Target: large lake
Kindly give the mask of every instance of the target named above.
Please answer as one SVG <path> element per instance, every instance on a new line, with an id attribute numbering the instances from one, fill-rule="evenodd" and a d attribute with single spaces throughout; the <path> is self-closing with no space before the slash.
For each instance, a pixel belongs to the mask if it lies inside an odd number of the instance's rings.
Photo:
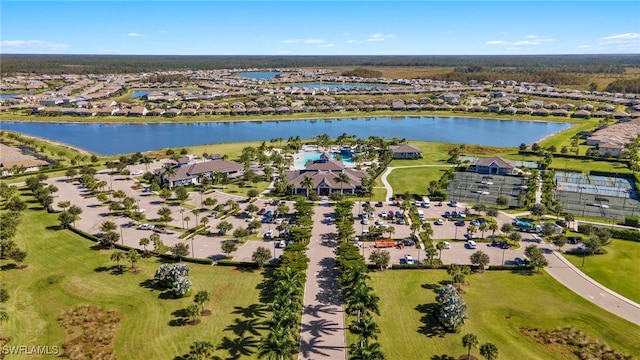
<path id="1" fill-rule="evenodd" d="M 239 76 L 247 78 L 258 79 L 270 79 L 280 74 L 280 72 L 244 72 L 240 73 L 237 73 Z"/>
<path id="2" fill-rule="evenodd" d="M 546 136 L 570 128 L 569 123 L 502 120 L 492 120 L 472 118 L 436 117 L 415 117 L 388 117 L 274 121 L 254 122 L 250 121 L 199 123 L 119 124 L 38 123 L 34 122 L 11 122 L 3 121 L 0 125 L 3 130 L 9 130 L 58 141 L 100 154 L 108 155 L 137 152 L 169 147 L 180 147 L 216 143 L 258 141 L 299 136 L 303 139 L 309 139 L 324 132 L 333 138 L 345 133 L 362 138 L 377 136 L 389 139 L 393 137 L 404 138 L 411 140 L 460 143 L 509 147 L 517 147 L 522 143 L 531 144 Z"/>

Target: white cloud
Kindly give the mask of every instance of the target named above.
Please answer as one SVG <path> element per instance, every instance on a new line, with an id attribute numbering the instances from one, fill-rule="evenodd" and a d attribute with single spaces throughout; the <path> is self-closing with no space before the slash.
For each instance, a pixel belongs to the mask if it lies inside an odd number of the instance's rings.
<path id="1" fill-rule="evenodd" d="M 145 36 L 144 34 L 140 34 L 135 32 L 130 32 L 125 36 L 132 37 L 140 37 Z"/>
<path id="2" fill-rule="evenodd" d="M 373 34 L 369 36 L 369 38 L 365 41 L 371 42 L 375 42 L 382 41 L 395 38 L 395 35 L 391 34 L 386 34 L 376 33 L 378 34 Z"/>
<path id="3" fill-rule="evenodd" d="M 329 43 L 325 44 L 320 45 L 320 47 L 326 48 L 330 48 L 335 46 L 335 44 Z"/>
<path id="4" fill-rule="evenodd" d="M 506 45 L 507 43 L 507 42 L 500 40 L 491 40 L 484 43 L 487 45 Z"/>
<path id="5" fill-rule="evenodd" d="M 619 44 L 636 46 L 640 45 L 640 33 L 623 33 L 600 38 L 600 44 Z"/>
<path id="6" fill-rule="evenodd" d="M 302 40 L 298 39 L 284 39 L 286 40 L 282 40 L 281 43 L 298 43 Z"/>
<path id="7" fill-rule="evenodd" d="M 547 38 L 543 38 L 536 35 L 527 35 L 526 40 L 517 41 L 511 44 L 513 46 L 534 46 L 542 44 L 542 43 L 551 42 L 555 41 L 555 39 Z"/>
<path id="8" fill-rule="evenodd" d="M 4 40 L 0 42 L 0 47 L 5 48 L 39 48 L 53 50 L 63 50 L 68 48 L 68 44 L 56 43 L 40 40 Z"/>
<path id="9" fill-rule="evenodd" d="M 289 51 L 286 51 L 287 50 L 283 51 L 278 51 L 277 54 L 282 55 L 290 54 L 293 52 Z"/>
<path id="10" fill-rule="evenodd" d="M 325 42 L 324 40 L 320 39 L 307 39 L 303 41 L 303 43 L 308 44 L 324 44 Z"/>

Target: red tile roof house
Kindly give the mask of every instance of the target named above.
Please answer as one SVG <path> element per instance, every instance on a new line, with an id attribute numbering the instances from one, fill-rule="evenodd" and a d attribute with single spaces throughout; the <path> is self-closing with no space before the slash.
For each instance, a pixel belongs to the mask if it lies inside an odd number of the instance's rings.
<path id="1" fill-rule="evenodd" d="M 175 175 L 165 176 L 162 168 L 155 171 L 156 176 L 160 177 L 161 183 L 169 183 L 170 187 L 186 184 L 200 184 L 200 180 L 201 176 L 212 177 L 213 173 L 219 172 L 227 175 L 231 180 L 242 176 L 244 172 L 244 168 L 242 164 L 237 163 L 233 161 L 219 160 L 210 160 L 212 161 L 207 161 L 192 163 L 181 163 L 181 165 L 174 167 Z"/>
<path id="2" fill-rule="evenodd" d="M 302 185 L 306 177 L 311 178 L 312 182 L 311 190 L 315 191 L 321 196 L 327 196 L 336 191 L 341 191 L 347 194 L 355 194 L 361 190 L 362 183 L 362 179 L 367 176 L 366 172 L 353 169 L 345 168 L 341 161 L 331 160 L 324 163 L 316 163 L 308 164 L 306 168 L 301 170 L 285 171 L 285 177 L 292 194 L 302 194 L 306 195 L 307 189 Z M 349 182 L 343 183 L 335 180 L 341 174 L 345 174 Z"/>
<path id="3" fill-rule="evenodd" d="M 512 175 L 516 173 L 516 169 L 515 162 L 511 160 L 504 159 L 500 157 L 491 157 L 487 158 L 479 158 L 475 163 L 475 169 L 477 173 L 485 174 L 508 175 Z"/>
<path id="4" fill-rule="evenodd" d="M 406 144 L 395 146 L 390 147 L 393 153 L 393 159 L 413 159 L 422 158 L 422 153 L 420 149 L 416 147 Z"/>

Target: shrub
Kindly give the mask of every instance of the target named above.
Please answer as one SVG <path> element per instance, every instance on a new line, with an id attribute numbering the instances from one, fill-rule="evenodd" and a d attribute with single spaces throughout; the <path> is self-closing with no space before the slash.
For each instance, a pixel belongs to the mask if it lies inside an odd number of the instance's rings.
<path id="1" fill-rule="evenodd" d="M 629 226 L 638 227 L 639 225 L 640 220 L 638 217 L 634 216 L 628 216 L 626 217 L 625 218 L 625 225 Z"/>

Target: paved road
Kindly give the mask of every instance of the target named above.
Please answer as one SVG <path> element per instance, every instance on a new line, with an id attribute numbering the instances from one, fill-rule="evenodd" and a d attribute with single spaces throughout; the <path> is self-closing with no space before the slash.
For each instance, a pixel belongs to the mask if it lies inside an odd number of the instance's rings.
<path id="1" fill-rule="evenodd" d="M 549 274 L 559 282 L 572 291 L 603 309 L 640 326 L 640 304 L 634 302 L 618 294 L 602 285 L 589 277 L 573 265 L 560 254 L 554 250 L 554 246 L 543 242 L 537 235 L 533 235 L 533 238 L 540 239 L 541 243 L 540 247 L 545 250 L 545 256 L 550 264 L 545 269 Z M 499 217 L 510 218 L 512 215 L 500 213 Z"/>
<path id="2" fill-rule="evenodd" d="M 335 225 L 326 221 L 334 209 L 324 206 L 315 206 L 314 225 L 311 239 L 307 253 L 310 260 L 305 288 L 301 335 L 300 354 L 300 359 L 306 360 L 325 359 L 346 359 L 346 346 L 343 304 L 342 296 L 337 283 L 337 273 L 333 251 L 338 243 L 335 237 Z"/>

